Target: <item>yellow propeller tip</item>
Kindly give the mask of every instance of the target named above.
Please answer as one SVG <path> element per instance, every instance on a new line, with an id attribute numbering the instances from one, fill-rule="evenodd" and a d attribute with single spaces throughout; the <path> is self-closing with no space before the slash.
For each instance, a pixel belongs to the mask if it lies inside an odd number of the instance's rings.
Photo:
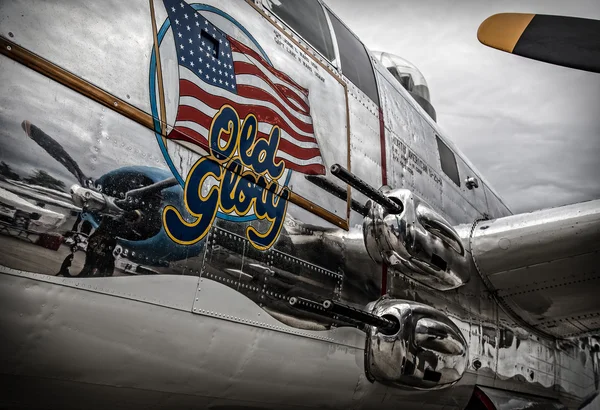
<path id="1" fill-rule="evenodd" d="M 511 53 L 519 39 L 535 15 L 536 14 L 516 13 L 501 13 L 490 16 L 482 22 L 478 29 L 477 36 L 478 40 L 483 44 L 493 48 L 505 51 Z"/>

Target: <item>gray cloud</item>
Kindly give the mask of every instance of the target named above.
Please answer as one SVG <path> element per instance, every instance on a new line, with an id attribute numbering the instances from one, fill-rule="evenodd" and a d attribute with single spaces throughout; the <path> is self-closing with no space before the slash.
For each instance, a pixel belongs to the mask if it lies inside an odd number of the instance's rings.
<path id="1" fill-rule="evenodd" d="M 524 12 L 565 15 L 600 19 L 600 4 L 595 0 L 579 0 L 571 2 L 540 0 L 525 2 L 510 0 L 500 2 L 484 1 L 444 1 L 440 0 L 408 1 L 376 0 L 369 2 L 354 0 L 326 0 L 328 4 L 371 49 L 390 52 L 411 61 L 421 70 L 428 82 L 440 126 L 481 172 L 514 211 L 519 212 L 600 198 L 600 75 L 551 65 L 514 56 L 481 45 L 476 38 L 477 28 L 486 17 L 501 12 Z"/>

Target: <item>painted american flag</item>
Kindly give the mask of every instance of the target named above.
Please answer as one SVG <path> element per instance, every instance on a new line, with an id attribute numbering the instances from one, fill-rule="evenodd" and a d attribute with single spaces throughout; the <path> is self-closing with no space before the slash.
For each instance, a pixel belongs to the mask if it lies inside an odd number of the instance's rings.
<path id="1" fill-rule="evenodd" d="M 234 107 L 242 119 L 248 114 L 253 113 L 258 120 L 258 138 L 268 138 L 273 125 L 279 126 L 281 139 L 276 157 L 284 160 L 286 168 L 306 174 L 325 174 L 325 168 L 314 133 L 308 98 L 309 92 L 284 73 L 274 68 L 257 52 L 221 31 L 185 2 L 178 0 L 164 0 L 174 37 L 179 67 L 179 106 L 174 126 L 167 138 L 185 141 L 208 148 L 207 138 L 212 118 L 225 103 Z"/>

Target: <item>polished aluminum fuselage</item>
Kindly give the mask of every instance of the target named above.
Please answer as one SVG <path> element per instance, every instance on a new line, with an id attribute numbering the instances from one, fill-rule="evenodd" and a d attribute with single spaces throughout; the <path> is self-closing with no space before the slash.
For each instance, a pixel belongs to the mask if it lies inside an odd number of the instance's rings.
<path id="1" fill-rule="evenodd" d="M 52 408 L 304 408 L 464 408 L 477 385 L 559 399 L 572 408 L 596 391 L 594 360 L 587 345 L 569 341 L 560 342 L 517 318 L 500 304 L 474 268 L 466 286 L 440 292 L 372 262 L 363 244 L 362 215 L 349 208 L 349 201 L 330 195 L 299 172 L 289 172 L 288 188 L 347 223 L 344 230 L 294 202 L 289 204 L 280 237 L 272 249 L 256 250 L 245 235 L 247 226 L 260 226 L 260 222 L 217 216 L 207 237 L 194 250 L 167 261 L 153 261 L 154 255 L 163 254 L 164 241 L 115 239 L 120 250 L 113 277 L 55 277 L 71 250 L 64 243 L 54 250 L 40 245 L 39 234 L 31 233 L 33 244 L 12 228 L 0 237 L 0 325 L 3 336 L 0 363 L 3 383 L 13 387 L 0 403 L 30 405 L 46 402 Z M 150 167 L 185 176 L 199 156 L 190 145 L 174 142 L 161 146 L 155 130 L 117 110 L 124 101 L 144 115 L 157 117 L 161 108 L 155 81 L 154 38 L 147 0 L 63 3 L 13 1 L 0 4 L 0 35 L 115 97 L 114 108 L 107 107 L 15 61 L 6 53 L 0 57 L 0 158 L 23 178 L 41 169 L 68 187 L 78 182 L 62 166 L 24 134 L 21 123 L 28 119 L 58 141 L 87 175 L 95 178 L 125 167 Z M 372 58 L 380 101 L 375 103 L 345 77 L 337 65 L 326 60 L 263 6 L 254 2 L 206 0 L 198 12 L 222 30 L 241 34 L 240 26 L 246 28 L 276 68 L 283 71 L 310 91 L 310 112 L 325 166 L 340 163 L 369 184 L 413 191 L 458 229 L 467 250 L 479 220 L 507 217 L 511 212 L 438 126 L 379 62 Z M 367 381 L 364 367 L 365 333 L 356 328 L 291 309 L 287 303 L 294 290 L 363 308 L 386 292 L 393 297 L 427 304 L 446 314 L 460 329 L 469 346 L 469 365 L 461 381 L 449 389 L 423 392 L 402 390 Z M 179 99 L 177 58 L 162 2 L 155 2 L 157 28 L 165 27 L 160 48 L 167 124 L 174 124 Z M 454 151 L 460 178 L 477 177 L 479 188 L 455 185 L 441 170 L 436 135 Z M 54 205 L 51 209 L 65 215 L 65 224 L 56 232 L 67 232 L 78 219 L 71 209 Z M 131 274 L 132 265 L 151 271 L 154 275 Z M 351 199 L 364 204 L 367 198 L 352 190 Z M 13 180 L 5 175 L 3 188 L 15 190 Z M 78 252 L 71 266 L 84 264 Z M 341 185 L 332 175 L 325 179 Z"/>

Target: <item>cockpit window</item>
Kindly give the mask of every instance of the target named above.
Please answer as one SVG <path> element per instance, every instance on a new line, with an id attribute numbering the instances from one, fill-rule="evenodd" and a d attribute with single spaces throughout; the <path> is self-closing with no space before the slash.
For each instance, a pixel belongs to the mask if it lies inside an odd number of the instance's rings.
<path id="1" fill-rule="evenodd" d="M 335 60 L 335 54 L 327 20 L 321 5 L 317 0 L 305 0 L 301 1 L 295 0 L 262 0 L 265 6 L 279 17 L 301 36 L 305 40 L 330 61 Z"/>
<path id="2" fill-rule="evenodd" d="M 399 84 L 403 86 L 415 100 L 427 113 L 435 122 L 436 119 L 436 112 L 431 102 L 429 88 L 423 75 L 414 64 L 398 56 L 386 52 L 372 51 L 372 55 L 389 71 Z"/>
<path id="3" fill-rule="evenodd" d="M 438 148 L 440 156 L 441 167 L 443 171 L 456 185 L 460 187 L 460 179 L 457 165 L 455 155 L 445 143 L 437 136 L 436 136 Z"/>
<path id="4" fill-rule="evenodd" d="M 340 56 L 342 73 L 379 106 L 378 92 L 372 65 L 369 57 L 363 44 L 346 27 L 337 17 L 330 13 L 328 13 L 337 39 Z"/>

